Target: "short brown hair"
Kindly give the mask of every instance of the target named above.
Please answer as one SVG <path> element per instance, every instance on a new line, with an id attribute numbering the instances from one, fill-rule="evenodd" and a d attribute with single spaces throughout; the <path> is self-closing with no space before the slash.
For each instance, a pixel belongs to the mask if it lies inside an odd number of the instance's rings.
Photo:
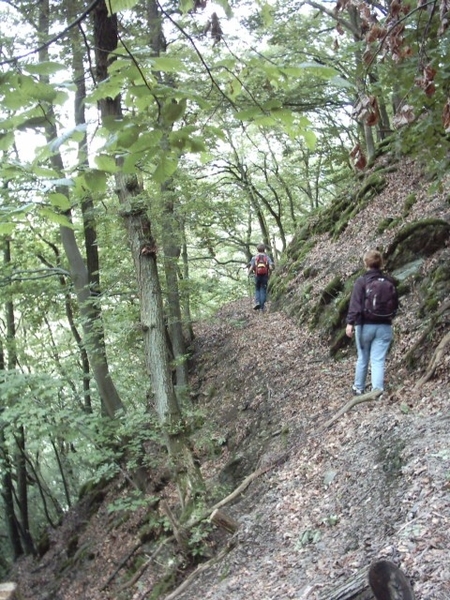
<path id="1" fill-rule="evenodd" d="M 381 269 L 383 266 L 383 260 L 382 256 L 380 252 L 376 250 L 369 250 L 364 256 L 364 263 L 366 268 L 373 269 Z"/>
<path id="2" fill-rule="evenodd" d="M 257 250 L 259 252 L 265 252 L 265 244 L 261 244 L 263 243 L 259 244 L 258 243 Z"/>

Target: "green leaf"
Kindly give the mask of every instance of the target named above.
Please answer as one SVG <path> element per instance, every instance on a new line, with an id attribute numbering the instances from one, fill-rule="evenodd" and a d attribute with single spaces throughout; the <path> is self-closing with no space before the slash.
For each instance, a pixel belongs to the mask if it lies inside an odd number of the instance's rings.
<path id="1" fill-rule="evenodd" d="M 178 120 L 184 115 L 186 108 L 186 99 L 182 99 L 178 102 L 173 99 L 163 106 L 162 115 L 165 121 L 169 123 L 173 123 Z"/>
<path id="2" fill-rule="evenodd" d="M 95 89 L 88 97 L 90 104 L 96 104 L 99 100 L 110 97 L 110 98 L 114 98 L 121 92 L 123 81 L 122 76 L 117 78 L 112 78 L 104 80 L 98 83 Z"/>
<path id="3" fill-rule="evenodd" d="M 190 135 L 193 129 L 192 127 L 187 127 L 179 130 L 173 131 L 169 136 L 169 141 L 172 147 L 177 149 L 181 151 L 186 149 L 195 152 L 199 152 L 206 151 L 206 147 L 203 139 L 197 136 L 194 137 Z"/>
<path id="4" fill-rule="evenodd" d="M 265 110 L 269 110 L 278 109 L 282 107 L 282 102 L 276 99 L 272 99 L 265 103 L 264 103 L 263 107 Z"/>
<path id="5" fill-rule="evenodd" d="M 38 164 L 34 164 L 32 168 L 33 174 L 39 177 L 50 179 L 52 186 L 63 185 L 69 185 L 60 183 L 60 179 L 58 176 L 58 172 L 52 169 Z"/>
<path id="6" fill-rule="evenodd" d="M 216 68 L 223 67 L 226 69 L 232 71 L 236 64 L 236 59 L 232 58 L 226 58 L 217 62 L 216 64 Z"/>
<path id="7" fill-rule="evenodd" d="M 169 179 L 173 175 L 176 170 L 178 166 L 178 160 L 173 157 L 163 155 L 153 174 L 154 180 L 158 183 L 163 183 Z"/>
<path id="8" fill-rule="evenodd" d="M 314 150 L 317 142 L 317 137 L 313 131 L 309 130 L 303 130 L 300 135 L 303 137 L 307 146 L 309 150 Z"/>
<path id="9" fill-rule="evenodd" d="M 0 134 L 0 151 L 7 151 L 11 146 L 14 142 L 14 134 L 13 132 L 9 132 L 5 134 Z"/>
<path id="10" fill-rule="evenodd" d="M 253 107 L 248 109 L 236 112 L 236 116 L 237 118 L 244 121 L 250 120 L 261 115 L 261 109 L 258 107 Z"/>
<path id="11" fill-rule="evenodd" d="M 39 212 L 42 217 L 56 224 L 73 229 L 74 229 L 73 223 L 69 219 L 69 218 L 64 215 L 55 212 L 50 209 L 44 207 L 39 209 Z"/>
<path id="12" fill-rule="evenodd" d="M 117 172 L 118 168 L 115 159 L 111 156 L 103 154 L 100 154 L 95 157 L 95 163 L 99 169 L 108 173 L 113 173 Z"/>
<path id="13" fill-rule="evenodd" d="M 14 229 L 16 225 L 15 223 L 9 222 L 7 223 L 0 223 L 0 235 L 10 235 Z"/>
<path id="14" fill-rule="evenodd" d="M 194 4 L 193 0 L 180 0 L 179 6 L 182 13 L 185 14 L 189 13 L 194 8 Z"/>
<path id="15" fill-rule="evenodd" d="M 2 101 L 2 107 L 14 111 L 25 106 L 27 102 L 27 98 L 21 96 L 21 94 L 16 91 L 13 93 L 8 91 L 4 93 Z"/>
<path id="16" fill-rule="evenodd" d="M 221 7 L 222 7 L 227 17 L 227 18 L 231 18 L 233 15 L 233 13 L 229 3 L 228 0 L 215 0 L 215 4 L 216 4 Z"/>
<path id="17" fill-rule="evenodd" d="M 273 23 L 274 19 L 274 6 L 270 5 L 268 2 L 264 2 L 261 7 L 261 9 L 260 14 L 265 28 L 269 28 Z"/>
<path id="18" fill-rule="evenodd" d="M 223 140 L 226 139 L 225 133 L 224 133 L 223 129 L 220 128 L 215 126 L 207 126 L 204 130 L 213 135 L 213 136 Z"/>
<path id="19" fill-rule="evenodd" d="M 350 89 L 355 90 L 356 88 L 355 84 L 354 84 L 340 76 L 335 76 L 337 77 L 332 77 L 330 80 L 330 84 L 331 84 L 339 88 L 346 89 Z"/>
<path id="20" fill-rule="evenodd" d="M 94 169 L 84 172 L 83 178 L 88 189 L 94 192 L 102 193 L 105 192 L 107 184 L 107 176 L 105 172 Z"/>
<path id="21" fill-rule="evenodd" d="M 231 81 L 228 84 L 227 95 L 233 100 L 235 100 L 242 90 L 242 84 L 236 79 Z"/>
<path id="22" fill-rule="evenodd" d="M 108 11 L 108 15 L 111 16 L 111 15 L 121 11 L 133 8 L 137 4 L 139 0 L 106 0 L 106 4 Z"/>
<path id="23" fill-rule="evenodd" d="M 152 149 L 159 145 L 162 135 L 161 131 L 157 131 L 149 131 L 141 134 L 137 140 L 129 149 L 130 152 L 137 153 Z"/>
<path id="24" fill-rule="evenodd" d="M 49 75 L 54 74 L 62 70 L 66 70 L 68 68 L 63 64 L 51 61 L 46 61 L 34 64 L 30 63 L 25 66 L 25 70 L 31 74 L 44 75 Z"/>
<path id="25" fill-rule="evenodd" d="M 190 137 L 189 140 L 191 152 L 196 152 L 194 153 L 203 152 L 207 150 L 207 149 L 203 139 L 199 137 Z"/>
<path id="26" fill-rule="evenodd" d="M 185 71 L 186 69 L 182 61 L 177 58 L 161 56 L 160 57 L 152 58 L 152 64 L 153 70 L 157 71 L 172 72 L 179 73 Z"/>
<path id="27" fill-rule="evenodd" d="M 133 124 L 128 124 L 118 133 L 117 140 L 117 145 L 122 148 L 128 148 L 137 141 L 140 131 L 138 127 Z"/>
<path id="28" fill-rule="evenodd" d="M 305 62 L 298 65 L 298 68 L 310 71 L 315 75 L 322 78 L 329 79 L 338 75 L 338 71 L 332 67 L 313 62 Z"/>
<path id="29" fill-rule="evenodd" d="M 55 207 L 65 211 L 65 210 L 69 210 L 71 207 L 69 200 L 64 194 L 60 193 L 51 193 L 48 197 L 50 201 L 51 204 Z"/>

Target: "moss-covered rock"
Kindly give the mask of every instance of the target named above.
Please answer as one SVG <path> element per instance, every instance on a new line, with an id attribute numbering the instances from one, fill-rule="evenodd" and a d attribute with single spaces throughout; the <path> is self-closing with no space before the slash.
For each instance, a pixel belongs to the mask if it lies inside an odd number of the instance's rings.
<path id="1" fill-rule="evenodd" d="M 450 224 L 440 219 L 432 219 L 432 218 L 414 222 L 404 226 L 397 234 L 386 252 L 387 268 L 391 271 L 399 267 L 420 257 L 425 257 L 431 255 L 438 250 L 445 247 L 450 242 Z"/>

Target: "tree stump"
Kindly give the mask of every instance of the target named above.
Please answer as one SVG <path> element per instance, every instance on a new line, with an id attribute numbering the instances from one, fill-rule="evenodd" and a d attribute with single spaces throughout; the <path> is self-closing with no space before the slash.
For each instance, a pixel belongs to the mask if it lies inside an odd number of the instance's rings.
<path id="1" fill-rule="evenodd" d="M 16 583 L 8 582 L 10 583 L 4 583 L 0 584 L 0 600 L 21 600 L 21 597 L 18 591 Z"/>

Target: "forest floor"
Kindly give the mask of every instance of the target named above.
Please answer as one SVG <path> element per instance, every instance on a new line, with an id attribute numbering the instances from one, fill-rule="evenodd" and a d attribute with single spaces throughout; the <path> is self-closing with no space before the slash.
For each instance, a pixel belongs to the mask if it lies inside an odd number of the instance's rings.
<path id="1" fill-rule="evenodd" d="M 368 567 L 373 560 L 386 557 L 400 566 L 412 581 L 417 600 L 448 600 L 450 596 L 450 385 L 450 358 L 447 346 L 431 379 L 421 385 L 421 378 L 437 344 L 448 332 L 448 308 L 433 334 L 420 343 L 425 324 L 420 316 L 420 278 L 436 259 L 448 266 L 450 249 L 444 248 L 424 262 L 394 324 L 395 336 L 387 361 L 386 390 L 382 398 L 357 404 L 326 426 L 350 400 L 355 363 L 354 345 L 349 343 L 338 360 L 330 357 L 329 340 L 306 324 L 299 326 L 282 311 L 255 312 L 250 297 L 223 306 L 213 318 L 196 324 L 191 370 L 192 401 L 195 411 L 203 417 L 203 426 L 196 431 L 193 441 L 210 494 L 206 501 L 211 508 L 254 474 L 251 483 L 221 509 L 240 524 L 235 535 L 214 528 L 205 543 L 211 555 L 196 567 L 181 562 L 171 591 L 156 595 L 156 584 L 175 555 L 156 540 L 143 540 L 142 530 L 148 516 L 143 508 L 126 515 L 111 513 L 109 506 L 130 492 L 123 477 L 70 510 L 59 527 L 49 532 L 51 546 L 40 558 L 19 560 L 11 576 L 19 583 L 23 600 L 199 600 L 332 600 L 331 590 Z M 414 190 L 418 199 L 404 221 L 434 217 L 450 220 L 446 191 L 429 196 L 426 183 L 417 166 L 407 161 L 402 170 L 388 174 L 388 185 L 373 203 L 353 219 L 344 235 L 334 242 L 324 234 L 306 259 L 317 269 L 316 295 L 338 269 L 345 276 L 355 271 L 367 244 L 387 246 L 394 232 L 374 233 L 382 216 L 401 214 L 406 195 Z M 418 344 L 422 355 L 415 370 L 406 369 L 405 355 Z M 168 485 L 162 492 L 177 515 L 176 496 Z"/>
<path id="2" fill-rule="evenodd" d="M 365 402 L 353 407 L 327 428 L 321 428 L 350 400 L 355 358 L 352 346 L 340 361 L 331 359 L 326 344 L 307 328 L 298 328 L 281 312 L 255 313 L 249 298 L 224 306 L 212 321 L 197 324 L 193 384 L 195 406 L 205 414 L 209 425 L 195 439 L 205 479 L 223 486 L 229 492 L 253 472 L 266 465 L 269 469 L 254 479 L 239 497 L 222 508 L 240 524 L 236 535 L 219 534 L 216 551 L 222 550 L 222 559 L 193 575 L 186 589 L 160 597 L 184 600 L 317 599 L 381 556 L 399 564 L 413 581 L 417 600 L 442 600 L 450 598 L 450 568 L 448 560 L 450 545 L 450 423 L 447 357 L 433 380 L 416 389 L 419 373 L 408 373 L 402 365 L 403 349 L 394 342 L 387 364 L 387 390 L 381 399 Z M 92 519 L 81 504 L 52 535 L 51 549 L 39 561 L 19 563 L 17 573 L 24 598 L 65 600 L 140 599 L 150 598 L 152 567 L 135 584 L 119 592 L 120 566 L 136 544 L 139 513 L 122 528 L 114 528 L 106 505 L 119 494 L 117 486 L 111 490 Z M 76 552 L 89 548 L 89 557 L 80 568 L 55 573 L 55 564 L 68 554 L 69 539 L 83 529 Z M 214 443 L 221 448 L 219 456 L 210 458 L 210 447 Z"/>

